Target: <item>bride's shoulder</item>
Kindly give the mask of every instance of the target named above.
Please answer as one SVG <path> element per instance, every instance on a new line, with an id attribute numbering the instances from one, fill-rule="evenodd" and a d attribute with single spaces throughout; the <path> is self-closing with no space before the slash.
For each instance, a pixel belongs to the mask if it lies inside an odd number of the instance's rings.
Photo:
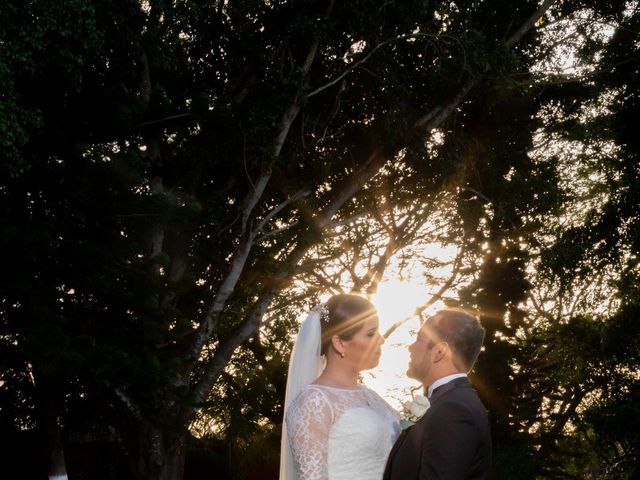
<path id="1" fill-rule="evenodd" d="M 310 384 L 305 386 L 304 386 L 298 395 L 292 403 L 299 406 L 308 405 L 317 407 L 323 404 L 329 403 L 327 396 L 320 385 Z"/>
<path id="2" fill-rule="evenodd" d="M 321 388 L 316 385 L 308 385 L 303 388 L 296 398 L 292 401 L 287 410 L 287 415 L 288 420 L 293 421 L 296 419 L 305 418 L 310 415 L 323 419 L 332 418 L 333 414 L 333 409 L 330 401 Z"/>

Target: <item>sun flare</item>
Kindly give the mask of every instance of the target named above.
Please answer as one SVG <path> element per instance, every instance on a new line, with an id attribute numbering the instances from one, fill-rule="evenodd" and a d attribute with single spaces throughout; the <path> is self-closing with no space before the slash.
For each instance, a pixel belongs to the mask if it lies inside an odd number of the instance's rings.
<path id="1" fill-rule="evenodd" d="M 458 251 L 453 246 L 430 243 L 417 247 L 401 261 L 396 258 L 391 261 L 386 271 L 385 280 L 379 284 L 376 293 L 370 298 L 378 311 L 380 322 L 380 332 L 387 337 L 382 349 L 380 364 L 375 368 L 362 373 L 365 384 L 380 394 L 396 408 L 400 409 L 403 402 L 411 399 L 412 391 L 420 388 L 419 383 L 406 376 L 409 358 L 408 346 L 413 342 L 421 320 L 416 311 L 421 309 L 423 319 L 445 306 L 441 300 L 433 301 L 433 297 L 452 273 Z M 440 292 L 449 297 L 452 292 Z"/>
<path id="2" fill-rule="evenodd" d="M 406 372 L 409 359 L 408 347 L 414 340 L 415 333 L 420 323 L 420 319 L 415 313 L 416 309 L 422 306 L 430 296 L 429 287 L 420 281 L 408 281 L 397 278 L 392 278 L 380 284 L 378 291 L 371 299 L 378 311 L 380 319 L 380 330 L 383 334 L 396 324 L 401 323 L 389 336 L 382 348 L 382 355 L 380 363 L 375 369 L 364 372 L 364 380 L 366 384 L 380 394 L 397 408 L 411 397 L 411 390 L 419 388 L 419 383 L 407 377 Z M 439 300 L 424 311 L 427 315 L 437 310 L 444 305 Z"/>

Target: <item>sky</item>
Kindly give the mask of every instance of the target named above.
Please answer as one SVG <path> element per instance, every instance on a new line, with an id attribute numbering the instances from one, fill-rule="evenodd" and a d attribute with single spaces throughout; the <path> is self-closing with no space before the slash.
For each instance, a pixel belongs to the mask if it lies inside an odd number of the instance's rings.
<path id="1" fill-rule="evenodd" d="M 402 281 L 394 277 L 380 285 L 378 292 L 372 299 L 378 310 L 380 321 L 380 331 L 383 333 L 397 321 L 411 317 L 400 327 L 391 334 L 383 346 L 380 364 L 376 368 L 362 373 L 363 382 L 383 397 L 395 408 L 400 409 L 401 404 L 411 399 L 413 389 L 416 393 L 420 393 L 420 382 L 407 378 L 406 374 L 409 358 L 408 346 L 413 342 L 420 323 L 420 319 L 416 315 L 411 316 L 413 311 L 431 297 L 427 286 L 418 281 Z M 444 306 L 441 302 L 437 302 L 425 312 L 432 313 Z"/>

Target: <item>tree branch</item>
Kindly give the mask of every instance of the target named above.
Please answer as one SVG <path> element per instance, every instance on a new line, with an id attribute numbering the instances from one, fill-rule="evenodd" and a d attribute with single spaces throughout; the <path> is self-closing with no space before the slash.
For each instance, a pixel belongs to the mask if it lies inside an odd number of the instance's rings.
<path id="1" fill-rule="evenodd" d="M 416 32 L 417 33 L 406 34 L 400 35 L 385 41 L 381 42 L 374 47 L 362 58 L 356 62 L 354 62 L 347 67 L 341 74 L 329 82 L 317 88 L 308 94 L 307 93 L 307 98 L 312 97 L 343 80 L 349 73 L 363 64 L 379 49 L 391 43 L 407 39 L 419 37 L 428 37 L 439 38 L 439 36 Z"/>
<path id="2" fill-rule="evenodd" d="M 457 254 L 451 274 L 449 278 L 442 286 L 426 303 L 415 309 L 414 313 L 396 322 L 384 332 L 383 337 L 386 339 L 392 334 L 401 326 L 412 318 L 421 316 L 423 312 L 443 297 L 447 290 L 451 287 L 458 276 L 461 270 L 463 251 L 462 248 Z"/>
<path id="3" fill-rule="evenodd" d="M 196 404 L 203 402 L 214 383 L 227 364 L 236 348 L 245 341 L 257 330 L 270 303 L 278 291 L 292 281 L 292 274 L 310 247 L 309 243 L 300 241 L 293 250 L 287 259 L 288 267 L 284 268 L 272 281 L 271 286 L 265 289 L 244 321 L 229 335 L 219 343 L 212 358 L 206 363 L 202 376 L 193 389 Z M 387 159 L 379 147 L 374 147 L 363 165 L 357 169 L 337 192 L 332 202 L 314 218 L 315 227 L 321 230 L 325 229 L 339 209 L 367 182 L 381 169 Z M 193 360 L 208 340 L 213 329 L 214 320 L 218 317 L 237 282 L 244 266 L 255 235 L 253 230 L 238 248 L 230 272 L 220 288 L 208 313 L 199 330 L 197 340 L 190 352 Z M 431 129 L 437 126 L 446 119 L 476 83 L 478 78 L 468 79 L 450 101 L 435 109 L 416 122 L 416 126 Z M 283 116 L 280 132 L 274 143 L 273 151 L 275 156 L 279 155 L 289 130 L 302 104 L 303 95 L 300 91 L 292 104 Z M 507 45 L 512 45 L 523 36 L 539 17 L 554 1 L 546 0 L 541 8 L 513 35 L 507 41 Z M 455 279 L 459 271 L 459 263 L 456 263 L 451 277 L 423 308 L 440 299 Z M 306 75 L 317 52 L 318 44 L 316 40 L 309 50 L 303 68 Z M 387 336 L 400 325 L 397 325 L 384 334 Z M 185 412 L 190 419 L 194 416 L 192 412 Z M 331 0 L 329 10 L 334 6 Z"/>
<path id="4" fill-rule="evenodd" d="M 443 120 L 447 118 L 466 96 L 473 87 L 479 82 L 482 75 L 471 77 L 464 82 L 460 88 L 448 101 L 441 105 L 435 107 L 416 121 L 415 126 L 420 128 L 424 128 L 428 131 L 438 126 Z M 534 26 L 536 21 L 558 0 L 545 0 L 539 8 L 521 25 L 519 29 L 506 39 L 505 43 L 508 47 L 512 47 Z"/>
<path id="5" fill-rule="evenodd" d="M 262 319 L 268 307 L 276 293 L 276 289 L 269 289 L 262 294 L 244 321 L 239 325 L 218 345 L 212 358 L 207 363 L 203 375 L 194 388 L 193 393 L 193 400 L 196 405 L 204 403 L 214 383 L 217 379 L 224 369 L 236 348 L 246 341 L 259 327 Z M 195 411 L 191 412 L 187 411 L 185 414 L 189 422 L 193 417 Z"/>
<path id="6" fill-rule="evenodd" d="M 505 43 L 508 47 L 512 47 L 519 42 L 522 38 L 535 24 L 545 13 L 557 0 L 544 0 L 540 6 L 520 27 L 516 32 L 506 39 Z"/>

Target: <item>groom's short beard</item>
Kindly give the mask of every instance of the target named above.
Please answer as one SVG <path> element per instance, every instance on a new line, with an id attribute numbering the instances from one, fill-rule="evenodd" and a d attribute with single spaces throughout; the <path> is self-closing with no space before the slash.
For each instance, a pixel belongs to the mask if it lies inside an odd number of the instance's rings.
<path id="1" fill-rule="evenodd" d="M 426 377 L 429 369 L 422 364 L 410 363 L 407 370 L 406 375 L 410 378 L 419 381 L 420 383 L 424 383 Z"/>
<path id="2" fill-rule="evenodd" d="M 421 380 L 415 371 L 415 367 L 410 365 L 409 366 L 406 372 L 407 377 L 420 381 Z"/>

